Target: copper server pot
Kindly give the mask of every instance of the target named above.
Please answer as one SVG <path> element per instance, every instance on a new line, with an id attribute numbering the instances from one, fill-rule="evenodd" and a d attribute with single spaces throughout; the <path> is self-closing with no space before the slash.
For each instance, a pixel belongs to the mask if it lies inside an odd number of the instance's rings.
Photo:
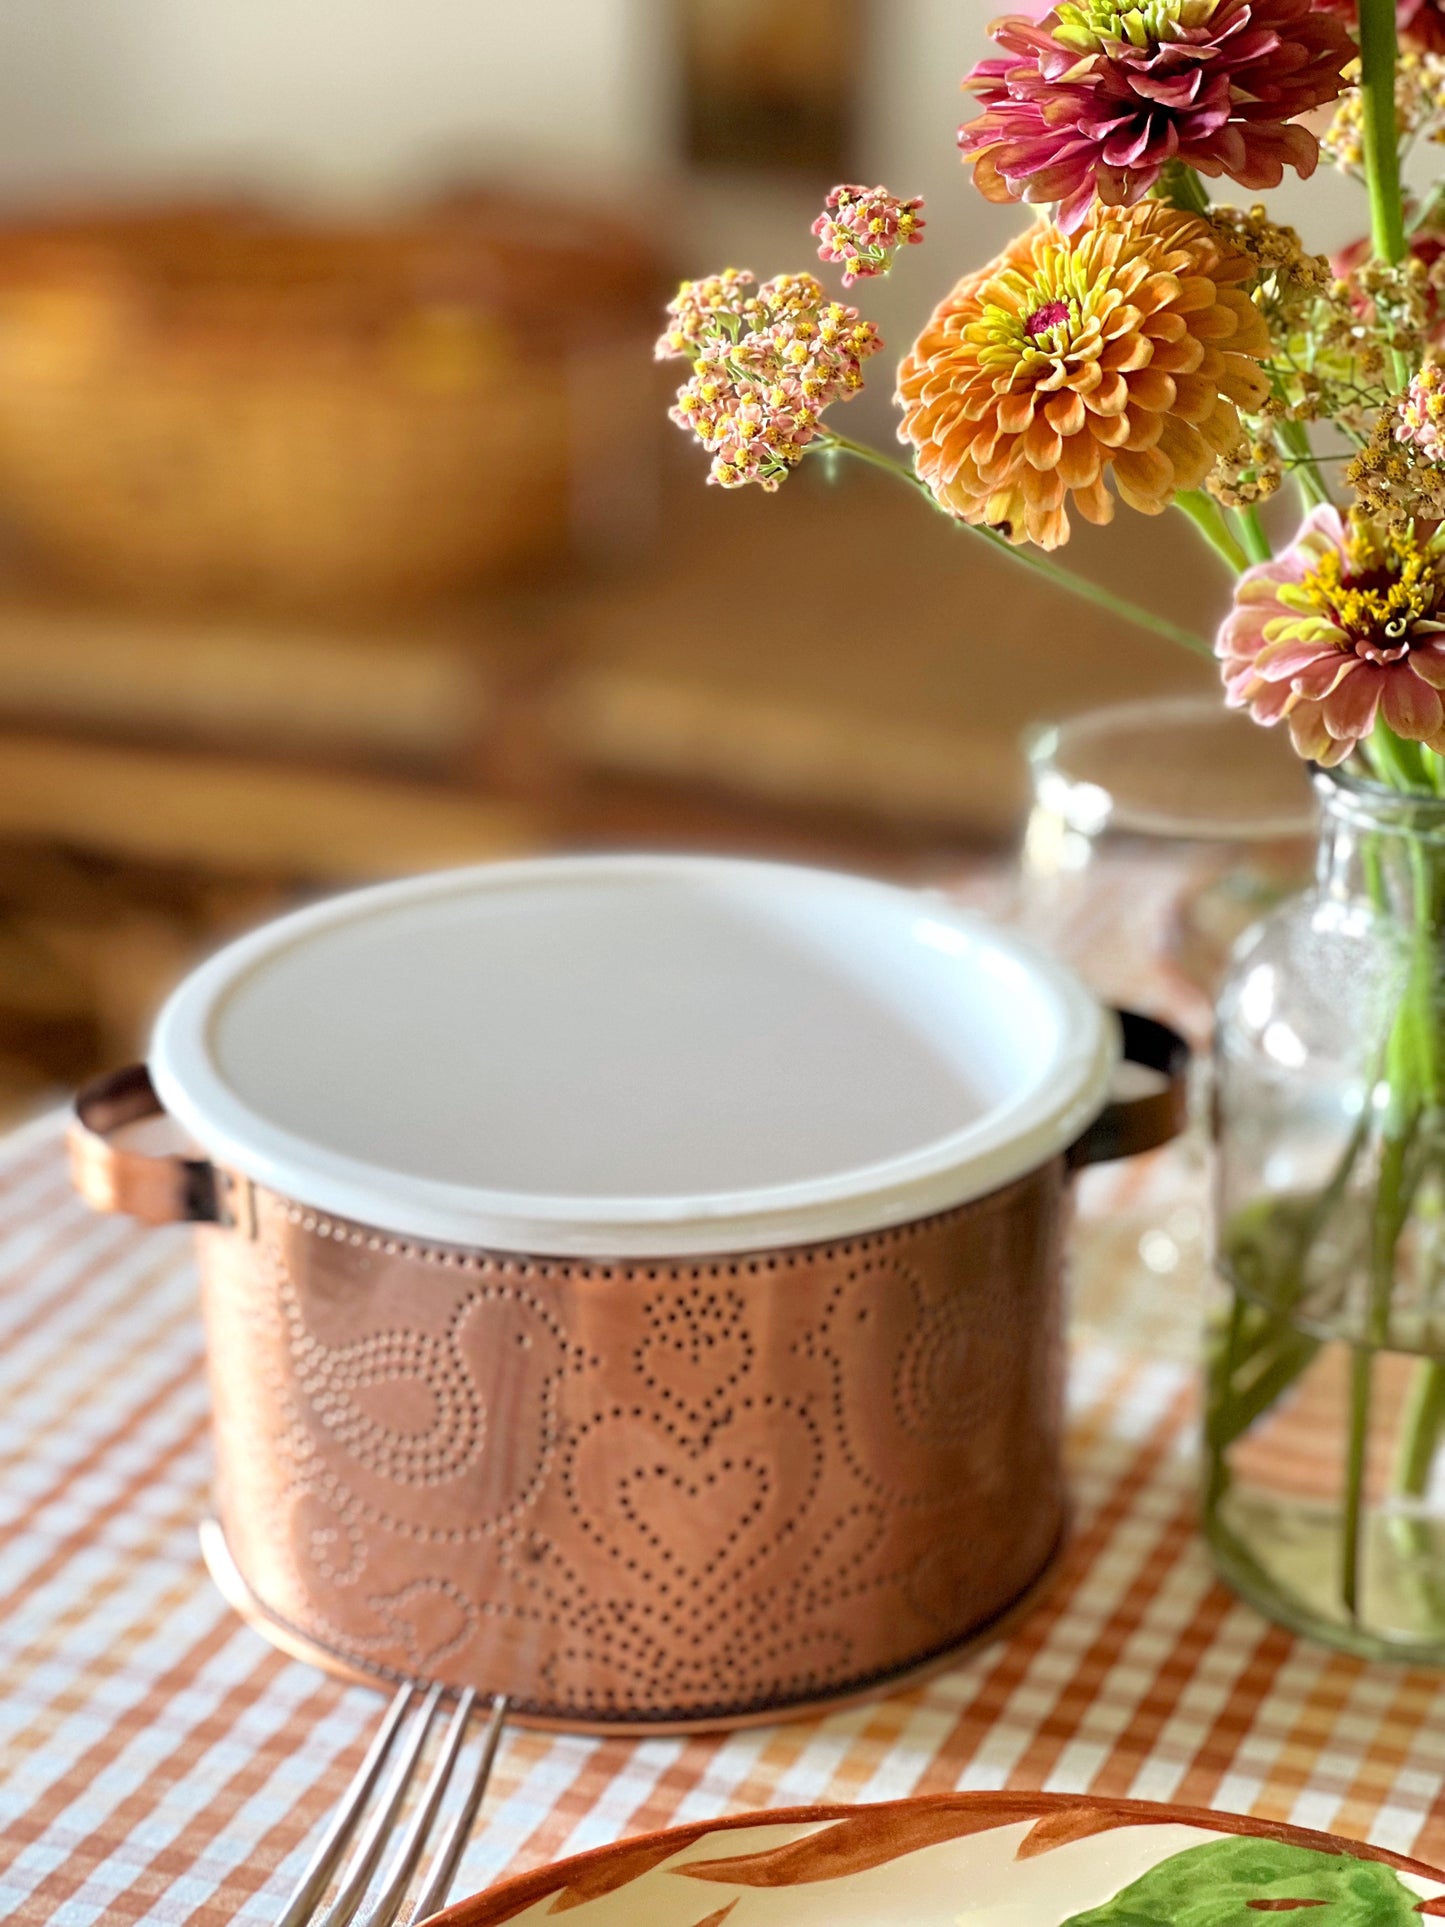
<path id="1" fill-rule="evenodd" d="M 1072 1168 L 1160 1144 L 1180 1125 L 1184 1046 L 1161 1025 L 1108 1013 L 1061 967 L 943 899 L 815 870 L 689 857 L 589 857 L 492 866 L 353 893 L 286 918 L 227 948 L 183 982 L 160 1016 L 149 1060 L 83 1093 L 72 1138 L 79 1185 L 98 1207 L 197 1223 L 213 1398 L 221 1556 L 250 1613 L 278 1640 L 353 1675 L 430 1678 L 508 1695 L 516 1718 L 599 1731 L 729 1725 L 863 1693 L 940 1662 L 995 1625 L 1040 1584 L 1063 1534 L 1061 1251 Z M 1109 1101 L 1121 1053 L 1165 1073 L 1151 1095 Z M 165 1109 L 191 1153 L 156 1153 L 130 1127 Z"/>

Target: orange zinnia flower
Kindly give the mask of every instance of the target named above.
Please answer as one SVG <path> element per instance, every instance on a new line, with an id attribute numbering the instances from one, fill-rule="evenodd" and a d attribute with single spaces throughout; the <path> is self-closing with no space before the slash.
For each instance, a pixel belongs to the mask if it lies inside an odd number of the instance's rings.
<path id="1" fill-rule="evenodd" d="M 1088 225 L 1071 237 L 1052 224 L 1032 226 L 989 266 L 964 278 L 940 306 L 899 370 L 900 437 L 915 446 L 917 470 L 942 506 L 971 524 L 987 524 L 1015 543 L 1054 549 L 1069 539 L 1068 497 L 1089 521 L 1107 523 L 1115 510 L 1106 475 L 1128 506 L 1159 514 L 1180 491 L 1199 488 L 1218 455 L 1232 452 L 1242 438 L 1237 408 L 1257 409 L 1269 391 L 1259 363 L 1271 350 L 1264 320 L 1241 285 L 1256 272 L 1247 257 L 1203 219 L 1152 201 L 1130 208 L 1096 207 Z"/>

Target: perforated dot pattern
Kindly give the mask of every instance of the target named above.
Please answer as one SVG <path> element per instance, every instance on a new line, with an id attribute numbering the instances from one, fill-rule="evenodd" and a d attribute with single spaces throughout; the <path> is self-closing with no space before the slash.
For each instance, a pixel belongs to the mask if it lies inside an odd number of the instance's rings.
<path id="1" fill-rule="evenodd" d="M 584 1724 L 708 1721 L 848 1692 L 964 1640 L 1033 1583 L 1057 1541 L 1061 1522 L 1060 1168 L 1053 1165 L 985 1199 L 915 1224 L 824 1245 L 711 1261 L 590 1264 L 415 1245 L 257 1193 L 253 1229 L 203 1232 L 202 1261 L 216 1417 L 219 1501 L 233 1557 L 268 1613 L 364 1669 L 505 1691 L 523 1711 Z"/>

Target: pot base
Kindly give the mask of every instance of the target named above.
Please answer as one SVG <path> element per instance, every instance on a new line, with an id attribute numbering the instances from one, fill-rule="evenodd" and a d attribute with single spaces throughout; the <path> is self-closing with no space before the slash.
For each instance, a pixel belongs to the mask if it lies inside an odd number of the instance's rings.
<path id="1" fill-rule="evenodd" d="M 826 1695 L 767 1707 L 686 1719 L 591 1720 L 508 1709 L 509 1725 L 604 1738 L 670 1737 L 728 1731 L 814 1717 L 915 1686 L 952 1669 L 981 1648 L 1008 1633 L 1050 1595 L 1058 1575 L 1059 1556 L 1068 1537 L 1067 1522 L 1040 1570 L 1013 1602 L 963 1639 L 910 1665 L 854 1683 Z M 200 1549 L 210 1577 L 228 1605 L 248 1625 L 279 1650 L 346 1683 L 386 1689 L 408 1682 L 402 1673 L 322 1645 L 275 1615 L 254 1593 L 237 1566 L 218 1520 L 206 1517 L 199 1526 Z"/>

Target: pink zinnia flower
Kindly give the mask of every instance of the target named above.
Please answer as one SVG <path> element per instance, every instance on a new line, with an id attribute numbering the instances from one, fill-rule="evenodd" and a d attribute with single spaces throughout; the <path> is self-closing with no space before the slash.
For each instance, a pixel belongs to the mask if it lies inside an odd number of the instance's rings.
<path id="1" fill-rule="evenodd" d="M 1286 164 L 1307 177 L 1318 163 L 1319 141 L 1295 117 L 1338 97 L 1355 45 L 1342 20 L 1308 0 L 1067 0 L 1036 23 L 1023 14 L 1006 15 L 989 30 L 1005 56 L 979 63 L 963 83 L 983 101 L 984 113 L 960 130 L 959 141 L 986 199 L 1060 203 L 1059 225 L 1076 231 L 1095 196 L 1108 205 L 1132 205 L 1146 194 L 1171 159 L 1256 190 L 1279 185 Z"/>
<path id="2" fill-rule="evenodd" d="M 1356 516 L 1346 525 L 1333 507 L 1314 509 L 1287 552 L 1244 573 L 1236 585 L 1235 604 L 1217 639 L 1229 705 L 1248 708 L 1256 720 L 1269 726 L 1286 719 L 1297 752 L 1328 767 L 1341 762 L 1381 719 L 1401 738 L 1445 748 L 1445 534 L 1425 540 L 1414 531 L 1395 531 Z"/>
<path id="3" fill-rule="evenodd" d="M 813 224 L 812 233 L 820 239 L 819 258 L 826 262 L 844 264 L 843 284 L 846 289 L 858 280 L 887 274 L 896 252 L 923 241 L 922 198 L 901 200 L 880 186 L 871 190 L 860 186 L 842 185 L 834 188 L 827 197 L 824 211 Z"/>

